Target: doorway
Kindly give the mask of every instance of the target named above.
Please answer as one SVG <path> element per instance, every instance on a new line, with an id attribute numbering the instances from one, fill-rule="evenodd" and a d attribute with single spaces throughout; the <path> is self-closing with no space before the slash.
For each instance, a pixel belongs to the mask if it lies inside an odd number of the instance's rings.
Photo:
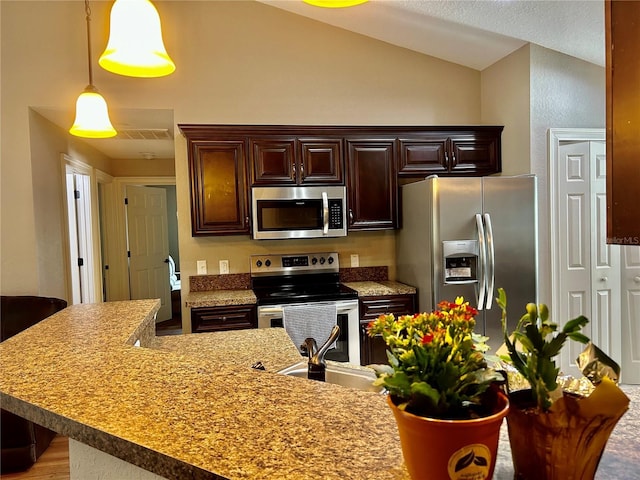
<path id="1" fill-rule="evenodd" d="M 628 246 L 610 245 L 606 243 L 606 162 L 604 129 L 551 129 L 549 133 L 550 143 L 551 229 L 552 287 L 553 297 L 551 315 L 561 323 L 579 315 L 585 315 L 590 321 L 584 332 L 597 345 L 621 365 L 623 383 L 640 383 L 640 246 Z M 571 342 L 561 355 L 561 371 L 576 375 L 575 360 L 583 346 Z"/>
<path id="2" fill-rule="evenodd" d="M 69 304 L 90 303 L 96 303 L 101 297 L 100 292 L 102 288 L 99 272 L 98 263 L 100 247 L 98 229 L 94 206 L 97 195 L 94 168 L 67 155 L 62 153 L 62 161 L 64 189 L 64 206 L 66 217 L 67 227 L 66 231 L 68 280 L 67 285 Z"/>
<path id="3" fill-rule="evenodd" d="M 107 301 L 143 298 L 161 298 L 162 307 L 156 318 L 156 322 L 171 320 L 175 311 L 180 309 L 179 284 L 177 296 L 171 286 L 171 272 L 179 277 L 179 257 L 177 234 L 177 204 L 175 196 L 175 177 L 118 177 L 113 180 L 112 187 L 107 193 L 107 202 L 114 206 L 111 220 L 106 226 L 104 234 L 105 251 L 108 258 Z M 163 203 L 164 214 L 155 211 L 160 203 Z M 177 318 L 177 324 L 181 326 L 181 319 Z M 145 268 L 140 267 L 149 261 Z"/>

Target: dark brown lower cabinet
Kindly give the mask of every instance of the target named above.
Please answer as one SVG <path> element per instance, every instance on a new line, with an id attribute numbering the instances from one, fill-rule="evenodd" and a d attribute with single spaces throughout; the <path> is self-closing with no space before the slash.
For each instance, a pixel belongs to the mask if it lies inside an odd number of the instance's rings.
<path id="1" fill-rule="evenodd" d="M 231 330 L 257 328 L 257 317 L 255 305 L 236 305 L 232 306 L 208 307 L 191 308 L 191 316 L 192 332 L 195 333 Z"/>
<path id="2" fill-rule="evenodd" d="M 414 314 L 416 311 L 417 303 L 415 294 L 405 294 L 401 295 L 396 295 L 361 297 L 359 301 L 360 329 L 360 339 L 361 365 L 378 364 L 384 364 L 388 363 L 386 351 L 386 345 L 381 336 L 369 337 L 367 333 L 367 327 L 370 322 L 374 320 L 382 314 L 392 313 L 396 316 Z"/>

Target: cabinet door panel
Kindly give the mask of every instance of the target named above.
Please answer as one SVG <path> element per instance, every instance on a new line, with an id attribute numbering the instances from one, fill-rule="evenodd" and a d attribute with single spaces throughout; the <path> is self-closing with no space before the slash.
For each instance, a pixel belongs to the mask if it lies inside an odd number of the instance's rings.
<path id="1" fill-rule="evenodd" d="M 300 147 L 299 171 L 298 173 L 299 183 L 338 184 L 344 184 L 343 174 L 342 139 L 325 139 L 321 140 L 309 139 L 299 139 Z"/>
<path id="2" fill-rule="evenodd" d="M 448 139 L 445 136 L 431 139 L 400 139 L 400 156 L 399 161 L 398 176 L 425 176 L 433 174 L 446 173 L 448 169 L 445 153 Z"/>
<path id="3" fill-rule="evenodd" d="M 640 170 L 638 166 L 638 152 L 640 148 L 640 96 L 637 91 L 640 81 L 640 58 L 638 54 L 638 45 L 640 41 L 640 2 L 606 0 L 605 6 L 606 52 L 606 149 L 607 183 L 606 188 L 607 210 L 607 242 L 615 244 L 626 244 L 637 245 L 640 240 L 640 204 L 637 192 L 640 181 Z"/>
<path id="4" fill-rule="evenodd" d="M 348 140 L 349 212 L 349 230 L 369 230 L 397 228 L 398 220 L 398 199 L 397 182 L 395 168 L 395 140 L 362 141 L 358 140 Z"/>
<path id="5" fill-rule="evenodd" d="M 501 169 L 499 137 L 480 135 L 469 135 L 460 137 L 451 137 L 451 149 L 449 161 L 451 172 L 461 174 L 467 173 L 471 175 L 484 175 L 499 172 Z"/>
<path id="6" fill-rule="evenodd" d="M 295 139 L 250 139 L 252 175 L 252 185 L 285 184 L 296 184 L 295 153 Z"/>
<path id="7" fill-rule="evenodd" d="M 246 144 L 242 141 L 194 142 L 190 154 L 192 235 L 225 234 L 249 234 L 248 213 L 248 200 L 244 149 Z"/>
<path id="8" fill-rule="evenodd" d="M 215 331 L 221 331 L 254 328 L 257 328 L 256 306 L 252 305 L 245 305 L 242 306 L 208 307 L 191 309 L 192 333 Z"/>
<path id="9" fill-rule="evenodd" d="M 386 345 L 381 336 L 369 337 L 367 333 L 367 324 L 382 314 L 393 313 L 396 317 L 402 315 L 410 315 L 416 312 L 416 294 L 410 294 L 408 295 L 397 295 L 383 296 L 361 297 L 359 301 L 360 327 L 361 365 L 376 364 L 384 364 L 388 363 L 386 352 Z"/>

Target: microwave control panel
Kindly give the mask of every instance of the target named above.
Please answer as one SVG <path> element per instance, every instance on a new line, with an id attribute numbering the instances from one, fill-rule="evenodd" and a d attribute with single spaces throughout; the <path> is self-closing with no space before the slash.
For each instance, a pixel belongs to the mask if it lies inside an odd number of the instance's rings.
<path id="1" fill-rule="evenodd" d="M 330 199 L 328 203 L 329 209 L 329 229 L 343 229 L 343 203 L 341 199 Z"/>

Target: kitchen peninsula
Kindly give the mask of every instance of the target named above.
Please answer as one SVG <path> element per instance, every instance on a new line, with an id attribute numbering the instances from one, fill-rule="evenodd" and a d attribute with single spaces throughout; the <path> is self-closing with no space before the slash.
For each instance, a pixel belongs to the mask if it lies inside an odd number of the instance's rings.
<path id="1" fill-rule="evenodd" d="M 168 479 L 298 479 L 309 473 L 324 479 L 405 479 L 395 422 L 382 396 L 318 382 L 313 382 L 250 368 L 253 363 L 261 360 L 268 370 L 277 370 L 301 359 L 282 328 L 179 336 L 174 341 L 184 340 L 183 348 L 166 346 L 154 337 L 154 315 L 160 306 L 158 301 L 143 300 L 72 306 L 0 344 L 1 365 L 0 384 L 2 407 L 92 447 Z M 229 352 L 226 357 L 205 352 L 201 342 L 231 334 L 233 345 L 209 344 Z M 234 336 L 241 332 L 244 342 Z"/>
<path id="2" fill-rule="evenodd" d="M 261 329 L 159 338 L 154 337 L 154 317 L 159 301 L 145 300 L 71 306 L 1 344 L 0 393 L 3 407 L 102 452 L 168 479 L 296 479 L 308 477 L 327 479 L 374 479 L 407 480 L 393 417 L 381 395 L 280 375 L 273 372 L 300 359 L 299 354 L 282 329 Z M 631 478 L 638 471 L 637 437 L 631 428 L 638 415 L 633 396 L 631 408 L 613 433 L 618 439 L 605 452 L 598 478 Z M 495 478 L 502 480 L 513 476 L 505 435 L 502 436 Z M 267 371 L 252 370 L 251 364 L 261 360 Z"/>

